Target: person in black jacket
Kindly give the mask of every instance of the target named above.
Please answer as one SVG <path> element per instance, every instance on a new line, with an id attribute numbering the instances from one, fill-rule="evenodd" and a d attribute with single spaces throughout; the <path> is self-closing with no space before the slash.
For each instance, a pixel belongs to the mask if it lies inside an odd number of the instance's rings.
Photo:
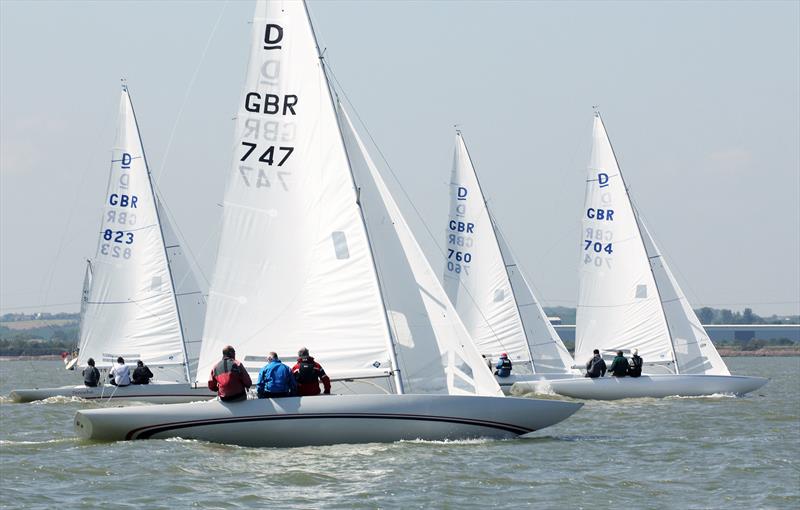
<path id="1" fill-rule="evenodd" d="M 143 364 L 143 363 L 140 359 L 137 363 L 137 367 L 134 369 L 132 377 L 132 384 L 136 385 L 143 384 L 149 384 L 150 380 L 154 375 L 147 366 Z"/>
<path id="2" fill-rule="evenodd" d="M 84 377 L 84 383 L 86 387 L 97 387 L 100 379 L 100 374 L 99 370 L 95 366 L 95 362 L 93 358 L 89 358 L 87 361 L 88 366 L 83 370 L 82 374 Z"/>
<path id="3" fill-rule="evenodd" d="M 594 349 L 593 353 L 593 357 L 586 364 L 586 372 L 585 377 L 596 378 L 605 376 L 606 370 L 606 365 L 600 354 L 599 349 Z"/>
<path id="4" fill-rule="evenodd" d="M 632 357 L 630 361 L 630 367 L 628 371 L 628 375 L 632 377 L 640 377 L 642 373 L 643 364 L 643 360 L 638 354 L 638 349 L 634 349 Z"/>

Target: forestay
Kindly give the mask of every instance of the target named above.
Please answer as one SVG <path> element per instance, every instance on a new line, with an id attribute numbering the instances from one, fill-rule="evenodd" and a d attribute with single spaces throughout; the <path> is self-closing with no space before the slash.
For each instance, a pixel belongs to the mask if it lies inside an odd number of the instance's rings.
<path id="1" fill-rule="evenodd" d="M 120 355 L 128 361 L 140 360 L 153 365 L 177 365 L 185 363 L 180 322 L 149 173 L 133 109 L 127 89 L 123 88 L 120 105 L 120 119 L 115 142 L 97 249 L 91 268 L 91 283 L 83 314 L 78 365 L 85 366 L 88 358 L 94 358 L 98 367 L 109 367 Z"/>
<path id="2" fill-rule="evenodd" d="M 433 393 L 470 394 L 503 396 L 499 386 L 485 365 L 437 277 L 413 235 L 410 228 L 345 112 L 340 108 L 343 133 L 355 178 L 360 187 L 360 198 L 380 278 L 384 299 L 389 315 L 406 393 Z"/>
<path id="3" fill-rule="evenodd" d="M 195 269 L 188 251 L 177 231 L 167 211 L 158 198 L 156 202 L 161 222 L 162 231 L 177 304 L 179 310 L 186 355 L 189 361 L 189 372 L 193 378 L 196 373 L 202 338 L 202 330 L 206 312 L 206 297 L 195 276 Z"/>
<path id="4" fill-rule="evenodd" d="M 652 238 L 650 233 L 639 217 L 639 222 L 652 269 L 658 288 L 661 301 L 669 328 L 676 357 L 678 371 L 683 374 L 731 375 L 729 371 L 697 317 Z"/>
<path id="5" fill-rule="evenodd" d="M 674 371 L 674 361 L 670 336 L 655 282 L 627 190 L 611 145 L 600 116 L 596 115 L 594 120 L 592 149 L 586 184 L 585 204 L 582 213 L 582 224 L 578 304 L 577 308 L 575 360 L 579 363 L 588 360 L 594 348 L 606 351 L 637 348 L 646 362 L 665 364 L 670 371 Z"/>
<path id="6" fill-rule="evenodd" d="M 197 380 L 204 383 L 226 344 L 232 344 L 251 372 L 261 368 L 269 351 L 276 351 L 285 359 L 292 359 L 300 346 L 307 346 L 332 378 L 385 376 L 391 371 L 389 350 L 390 338 L 376 275 L 334 109 L 303 2 L 258 2 L 256 6 L 248 70 L 235 127 L 235 150 L 224 199 L 223 224 L 215 272 L 211 285 Z"/>
<path id="7" fill-rule="evenodd" d="M 457 132 L 450 186 L 450 208 L 446 232 L 446 247 L 443 284 L 463 323 L 481 353 L 496 358 L 504 351 L 515 364 L 515 371 L 522 373 L 532 371 L 531 354 L 506 269 L 506 265 L 500 252 L 493 225 L 470 157 L 461 134 Z"/>

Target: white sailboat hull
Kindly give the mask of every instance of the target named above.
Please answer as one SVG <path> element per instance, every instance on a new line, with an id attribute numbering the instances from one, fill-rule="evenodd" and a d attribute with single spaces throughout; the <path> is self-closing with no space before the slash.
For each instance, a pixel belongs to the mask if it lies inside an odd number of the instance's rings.
<path id="1" fill-rule="evenodd" d="M 669 396 L 704 396 L 718 394 L 728 394 L 741 395 L 756 390 L 767 383 L 768 379 L 759 377 L 728 375 L 682 375 L 664 374 L 662 375 L 643 375 L 637 378 L 629 377 L 577 378 L 571 379 L 553 380 L 546 382 L 550 390 L 559 395 L 582 399 L 612 400 L 627 398 L 661 398 Z M 513 392 L 517 394 L 537 391 L 533 383 L 521 383 L 514 385 Z"/>
<path id="2" fill-rule="evenodd" d="M 577 411 L 583 404 L 566 402 L 513 398 L 437 395 L 325 395 L 313 397 L 294 397 L 275 399 L 258 399 L 226 404 L 218 400 L 189 404 L 84 410 L 76 414 L 74 426 L 77 434 L 84 439 L 110 441 L 177 437 L 246 446 L 287 447 L 350 443 L 390 442 L 402 440 L 452 440 L 474 438 L 512 438 L 527 434 L 562 421 Z"/>
<path id="3" fill-rule="evenodd" d="M 13 402 L 23 403 L 55 397 L 76 397 L 88 400 L 109 400 L 115 402 L 135 401 L 158 404 L 181 403 L 192 402 L 200 400 L 208 400 L 216 397 L 216 393 L 202 387 L 194 388 L 185 383 L 153 383 L 145 385 L 131 385 L 123 387 L 117 387 L 110 385 L 96 387 L 76 386 L 67 386 L 51 388 L 18 389 L 10 392 L 9 397 Z"/>

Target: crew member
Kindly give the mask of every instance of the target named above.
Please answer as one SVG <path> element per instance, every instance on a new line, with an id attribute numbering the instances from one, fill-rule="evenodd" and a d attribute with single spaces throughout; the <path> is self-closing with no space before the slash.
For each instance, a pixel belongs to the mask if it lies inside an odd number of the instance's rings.
<path id="1" fill-rule="evenodd" d="M 83 370 L 82 374 L 84 378 L 84 383 L 86 387 L 97 387 L 100 380 L 100 374 L 99 370 L 95 366 L 95 362 L 93 358 L 89 358 L 87 361 L 88 366 Z"/>
<path id="2" fill-rule="evenodd" d="M 324 394 L 330 394 L 331 384 L 329 377 L 325 373 L 319 363 L 315 362 L 314 358 L 309 355 L 309 350 L 303 346 L 298 352 L 298 356 L 297 363 L 291 368 L 298 386 L 298 396 L 311 396 L 321 394 L 319 383 L 321 382 L 324 386 Z"/>
<path id="3" fill-rule="evenodd" d="M 623 354 L 623 351 L 619 350 L 616 355 L 612 362 L 612 364 L 609 369 L 609 371 L 613 376 L 618 377 L 623 377 L 627 376 L 629 368 L 629 363 L 627 359 Z"/>
<path id="4" fill-rule="evenodd" d="M 287 365 L 283 364 L 275 352 L 270 352 L 267 359 L 268 363 L 260 370 L 257 382 L 257 394 L 259 398 L 273 398 L 288 397 L 296 393 L 297 385 L 292 371 Z"/>
<path id="5" fill-rule="evenodd" d="M 590 378 L 594 378 L 603 377 L 605 374 L 607 369 L 604 361 L 600 355 L 599 349 L 594 349 L 593 353 L 593 357 L 586 363 L 586 372 L 585 376 Z"/>
<path id="6" fill-rule="evenodd" d="M 150 380 L 154 375 L 148 367 L 141 360 L 137 360 L 137 367 L 134 369 L 132 377 L 132 384 L 136 385 L 145 384 L 149 384 Z"/>
<path id="7" fill-rule="evenodd" d="M 634 349 L 632 357 L 630 361 L 630 367 L 628 373 L 629 376 L 634 377 L 640 377 L 642 373 L 643 363 L 643 359 L 638 354 L 638 349 Z"/>
<path id="8" fill-rule="evenodd" d="M 235 351 L 233 347 L 229 345 L 222 350 L 223 358 L 212 370 L 208 384 L 209 389 L 217 392 L 221 401 L 229 402 L 247 400 L 247 389 L 252 386 L 252 381 L 246 369 L 239 361 L 235 359 Z"/>
<path id="9" fill-rule="evenodd" d="M 121 387 L 127 386 L 131 383 L 129 367 L 125 363 L 123 357 L 117 357 L 117 364 L 112 367 L 109 373 L 110 384 Z"/>
<path id="10" fill-rule="evenodd" d="M 507 353 L 502 353 L 499 358 L 496 367 L 494 374 L 500 377 L 506 377 L 510 376 L 512 369 L 512 362 L 508 357 Z"/>

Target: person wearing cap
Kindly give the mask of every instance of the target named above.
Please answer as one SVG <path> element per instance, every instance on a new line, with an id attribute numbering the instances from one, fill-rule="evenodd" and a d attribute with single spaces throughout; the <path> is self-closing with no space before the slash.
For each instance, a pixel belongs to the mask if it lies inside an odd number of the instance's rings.
<path id="1" fill-rule="evenodd" d="M 609 367 L 609 371 L 613 376 L 618 377 L 624 377 L 628 375 L 629 365 L 628 359 L 623 355 L 623 351 L 620 350 L 616 352 L 616 356 L 613 360 L 611 366 Z"/>
<path id="2" fill-rule="evenodd" d="M 634 349 L 632 357 L 630 361 L 630 366 L 628 371 L 628 375 L 632 377 L 640 377 L 642 373 L 643 363 L 643 359 L 638 354 L 638 349 Z"/>
<path id="3" fill-rule="evenodd" d="M 141 360 L 137 360 L 137 367 L 134 369 L 132 377 L 132 384 L 137 385 L 145 384 L 149 384 L 150 380 L 154 375 L 148 367 Z"/>
<path id="4" fill-rule="evenodd" d="M 283 364 L 275 352 L 270 352 L 267 359 L 268 363 L 260 370 L 256 386 L 258 398 L 274 398 L 289 397 L 296 393 L 297 385 L 291 370 L 287 365 Z"/>
<path id="5" fill-rule="evenodd" d="M 252 385 L 251 379 L 247 371 L 240 361 L 235 359 L 235 351 L 233 347 L 229 345 L 222 350 L 223 357 L 221 361 L 215 366 L 211 373 L 208 383 L 208 388 L 213 391 L 216 391 L 221 401 L 230 402 L 247 400 L 247 391 Z"/>
<path id="6" fill-rule="evenodd" d="M 82 374 L 84 378 L 84 383 L 86 387 L 97 387 L 100 380 L 100 374 L 99 370 L 95 366 L 95 362 L 93 358 L 89 358 L 87 361 L 87 367 L 83 370 Z"/>
<path id="7" fill-rule="evenodd" d="M 594 378 L 604 377 L 606 372 L 606 365 L 598 349 L 594 349 L 593 353 L 593 357 L 586 363 L 586 372 L 585 377 Z"/>
<path id="8" fill-rule="evenodd" d="M 331 390 L 331 382 L 321 365 L 314 360 L 309 354 L 309 350 L 303 346 L 298 352 L 298 357 L 297 362 L 291 369 L 297 383 L 297 394 L 300 396 L 312 396 L 321 394 L 319 383 L 322 382 L 324 389 L 324 394 L 330 394 Z"/>
<path id="9" fill-rule="evenodd" d="M 508 357 L 507 353 L 502 353 L 499 358 L 496 367 L 494 374 L 500 377 L 506 377 L 510 376 L 512 369 L 512 362 Z"/>

